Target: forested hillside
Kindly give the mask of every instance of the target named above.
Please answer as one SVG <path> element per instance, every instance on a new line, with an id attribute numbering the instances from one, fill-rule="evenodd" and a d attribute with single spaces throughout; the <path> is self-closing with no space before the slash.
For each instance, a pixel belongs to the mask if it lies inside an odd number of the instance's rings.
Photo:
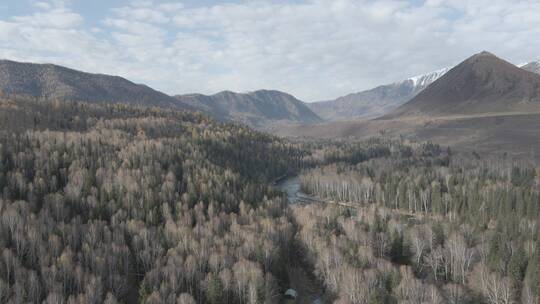
<path id="1" fill-rule="evenodd" d="M 175 96 L 176 99 L 183 104 L 188 105 L 221 121 L 232 121 L 246 124 L 254 128 L 261 129 L 266 129 L 276 125 L 285 124 L 312 124 L 322 122 L 322 119 L 309 109 L 306 104 L 289 94 L 274 90 L 259 90 L 254 92 L 242 93 L 237 93 L 229 91 L 225 91 L 212 95 L 192 94 Z"/>
<path id="2" fill-rule="evenodd" d="M 216 123 L 205 116 L 159 109 L 132 108 L 124 105 L 97 106 L 77 103 L 39 102 L 22 99 L 0 101 L 0 289 L 0 303 L 258 303 L 275 301 L 287 279 L 283 268 L 288 246 L 293 236 L 293 227 L 286 213 L 286 202 L 267 184 L 275 177 L 298 167 L 304 152 L 293 145 L 244 127 Z"/>
<path id="3" fill-rule="evenodd" d="M 75 70 L 61 66 L 50 64 L 25 63 L 6 60 L 0 60 L 0 91 L 5 95 L 14 95 L 31 97 L 49 100 L 79 101 L 94 104 L 119 103 L 142 106 L 153 106 L 165 108 L 188 110 L 196 110 L 188 105 L 180 102 L 174 98 L 144 85 L 134 83 L 122 77 L 100 74 L 93 74 Z"/>
<path id="4" fill-rule="evenodd" d="M 246 93 L 237 93 L 226 91 L 211 95 L 194 94 L 171 96 L 141 84 L 136 84 L 122 77 L 102 74 L 93 74 L 51 64 L 43 64 L 27 63 L 5 60 L 0 60 L 0 95 L 11 96 L 24 96 L 49 101 L 74 101 L 92 104 L 125 104 L 133 106 L 156 107 L 167 109 L 203 112 L 217 120 L 240 123 L 259 129 L 264 129 L 283 124 L 310 124 L 322 122 L 321 118 L 314 113 L 301 101 L 289 94 L 273 90 L 262 90 Z"/>
<path id="5" fill-rule="evenodd" d="M 298 206 L 293 209 L 300 227 L 299 237 L 304 244 L 306 255 L 318 275 L 341 303 L 488 303 L 492 304 L 513 303 L 540 303 L 540 214 L 539 172 L 534 169 L 534 163 L 524 160 L 513 160 L 505 156 L 485 158 L 476 153 L 469 155 L 457 155 L 434 144 L 404 145 L 395 143 L 390 156 L 360 162 L 354 161 L 341 162 L 307 171 L 300 177 L 303 190 L 326 202 L 319 205 Z"/>

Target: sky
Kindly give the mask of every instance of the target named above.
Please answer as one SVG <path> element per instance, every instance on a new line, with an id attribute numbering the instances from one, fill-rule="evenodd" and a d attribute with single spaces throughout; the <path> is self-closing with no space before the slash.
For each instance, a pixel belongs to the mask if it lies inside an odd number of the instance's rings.
<path id="1" fill-rule="evenodd" d="M 261 89 L 276 89 L 290 93 L 307 102 L 331 99 L 457 64 L 471 55 L 486 50 L 516 64 L 540 60 L 540 1 L 478 0 L 411 0 L 407 1 L 337 0 L 260 0 L 228 1 L 206 0 L 167 1 L 150 0 L 3 0 L 0 4 L 0 58 L 26 62 L 53 63 L 88 72 L 118 75 L 172 95 L 191 93 L 213 94 L 225 90 L 243 92 Z"/>

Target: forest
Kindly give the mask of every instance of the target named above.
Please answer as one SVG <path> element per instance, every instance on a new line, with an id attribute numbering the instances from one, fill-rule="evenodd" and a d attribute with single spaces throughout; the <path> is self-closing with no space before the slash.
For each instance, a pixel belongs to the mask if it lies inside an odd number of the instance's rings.
<path id="1" fill-rule="evenodd" d="M 365 141 L 316 141 L 283 139 L 236 124 L 216 122 L 203 114 L 121 105 L 92 105 L 74 102 L 53 102 L 14 96 L 0 99 L 0 303 L 181 303 L 283 303 L 282 294 L 290 286 L 290 265 L 302 264 L 319 285 L 323 303 L 433 303 L 540 304 L 540 173 L 531 160 L 505 155 L 483 155 L 456 151 L 430 143 L 414 143 L 399 139 L 376 138 Z M 286 196 L 273 185 L 278 178 L 299 175 L 302 191 L 320 201 L 309 204 L 289 204 Z"/>
<path id="2" fill-rule="evenodd" d="M 310 205 L 294 208 L 295 216 L 301 227 L 299 236 L 305 246 L 306 255 L 327 287 L 341 303 L 487 303 L 491 304 L 514 303 L 540 303 L 540 231 L 539 222 L 540 192 L 540 171 L 536 170 L 533 162 L 522 158 L 516 159 L 505 155 L 481 157 L 478 153 L 460 154 L 429 143 L 408 145 L 397 142 L 390 146 L 390 155 L 358 162 L 341 162 L 306 170 L 300 177 L 303 191 L 327 202 L 321 206 Z"/>
<path id="3" fill-rule="evenodd" d="M 284 198 L 269 184 L 274 178 L 300 166 L 306 152 L 295 145 L 241 126 L 219 124 L 202 115 L 155 109 L 132 108 L 121 105 L 94 106 L 76 103 L 47 102 L 17 98 L 1 101 L 0 166 L 0 303 L 260 303 L 273 300 L 286 282 L 283 266 L 294 232 Z"/>

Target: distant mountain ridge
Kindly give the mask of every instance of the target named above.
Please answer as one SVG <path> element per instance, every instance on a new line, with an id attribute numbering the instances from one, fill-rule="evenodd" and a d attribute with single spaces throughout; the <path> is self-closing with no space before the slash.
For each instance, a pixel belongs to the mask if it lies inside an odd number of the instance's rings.
<path id="1" fill-rule="evenodd" d="M 350 94 L 333 100 L 307 104 L 316 114 L 329 121 L 336 121 L 360 119 L 368 119 L 381 116 L 390 112 L 406 102 L 415 96 L 429 85 L 447 72 L 451 68 L 444 68 L 439 70 L 409 78 L 402 81 L 386 85 L 379 86 L 375 88 L 357 93 Z"/>
<path id="2" fill-rule="evenodd" d="M 174 98 L 144 85 L 134 83 L 121 77 L 101 74 L 94 74 L 83 72 L 52 64 L 45 64 L 23 63 L 6 60 L 0 60 L 0 89 L 3 93 L 30 96 L 50 100 L 69 100 L 82 101 L 90 103 L 123 103 L 142 106 L 153 106 L 185 110 L 195 110 L 189 106 L 180 103 Z"/>
<path id="3" fill-rule="evenodd" d="M 411 100 L 383 118 L 394 118 L 408 116 L 422 116 L 469 115 L 473 114 L 526 111 L 540 111 L 540 75 L 528 71 L 499 58 L 488 52 L 482 52 L 471 57 L 464 61 L 431 84 Z"/>
<path id="4" fill-rule="evenodd" d="M 192 94 L 174 96 L 181 102 L 208 113 L 221 120 L 229 120 L 241 122 L 260 128 L 266 127 L 276 123 L 295 124 L 293 123 L 308 124 L 322 122 L 322 119 L 307 107 L 305 103 L 286 93 L 274 90 L 259 90 L 254 92 L 244 93 L 237 93 L 229 91 L 225 91 L 212 95 Z"/>
<path id="5" fill-rule="evenodd" d="M 389 114 L 372 120 L 336 121 L 310 126 L 292 126 L 276 130 L 276 134 L 291 137 L 329 139 L 344 138 L 365 139 L 376 137 L 398 138 L 415 142 L 424 142 L 428 141 L 461 150 L 490 153 L 511 153 L 515 155 L 525 155 L 540 162 L 540 102 L 540 75 L 534 73 L 503 60 L 488 52 L 482 52 L 465 60 L 432 83 L 415 97 Z"/>
<path id="6" fill-rule="evenodd" d="M 170 96 L 144 85 L 134 83 L 121 77 L 83 72 L 51 64 L 22 63 L 8 60 L 0 60 L 0 91 L 5 94 L 25 95 L 48 100 L 72 100 L 93 103 L 123 103 L 142 106 L 152 106 L 183 110 L 204 112 L 221 121 L 233 121 L 246 124 L 255 128 L 264 129 L 282 124 L 286 125 L 303 124 L 315 124 L 325 121 L 339 121 L 377 118 L 388 114 L 418 96 L 425 96 L 424 91 L 435 82 L 447 76 L 449 68 L 443 69 L 365 91 L 344 96 L 332 101 L 304 103 L 288 93 L 272 90 L 262 90 L 246 93 L 238 93 L 226 91 L 211 95 L 193 94 Z M 540 74 L 540 62 L 531 62 L 518 68 L 508 63 L 503 64 L 505 71 L 514 70 L 513 74 L 533 74 L 526 71 Z M 520 109 L 527 109 L 529 95 L 525 94 L 517 104 Z M 511 93 L 510 82 L 501 84 L 501 89 L 510 91 L 504 98 L 514 98 Z M 466 112 L 475 108 L 473 104 L 461 112 Z M 512 76 L 518 84 L 521 78 Z M 505 79 L 498 79 L 497 83 L 502 83 Z M 458 83 L 463 86 L 472 83 Z M 457 86 L 457 82 L 447 86 Z M 500 101 L 498 108 L 504 107 Z M 449 91 L 444 94 L 457 94 Z M 535 87 L 525 86 L 528 90 Z"/>
<path id="7" fill-rule="evenodd" d="M 153 89 L 145 85 L 134 83 L 122 77 L 87 73 L 52 64 L 44 64 L 24 63 L 6 60 L 0 60 L 0 91 L 5 94 L 12 95 L 23 95 L 48 100 L 69 100 L 100 104 L 101 103 L 122 103 L 140 106 L 152 106 L 179 110 L 200 111 L 208 114 L 219 120 L 240 122 L 256 128 L 263 128 L 279 123 L 288 124 L 311 123 L 323 121 L 300 101 L 291 95 L 282 92 L 264 90 L 243 94 L 226 91 L 210 96 L 200 94 L 182 95 L 173 97 Z"/>
<path id="8" fill-rule="evenodd" d="M 534 61 L 527 64 L 521 66 L 522 69 L 535 73 L 540 74 L 540 61 Z"/>

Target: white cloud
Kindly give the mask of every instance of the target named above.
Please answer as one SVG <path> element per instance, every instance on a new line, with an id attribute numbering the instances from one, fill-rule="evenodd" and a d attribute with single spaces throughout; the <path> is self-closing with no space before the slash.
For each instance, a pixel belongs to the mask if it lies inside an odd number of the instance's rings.
<path id="1" fill-rule="evenodd" d="M 82 16 L 71 11 L 66 9 L 60 8 L 55 8 L 49 9 L 43 12 L 37 12 L 31 15 L 25 16 L 17 16 L 13 18 L 14 21 L 26 27 L 60 28 L 72 28 L 81 25 L 83 20 Z"/>
<path id="2" fill-rule="evenodd" d="M 51 4 L 47 2 L 41 1 L 37 2 L 35 2 L 34 5 L 36 8 L 41 9 L 48 10 L 52 8 Z"/>
<path id="3" fill-rule="evenodd" d="M 161 11 L 168 12 L 172 12 L 180 10 L 184 8 L 185 7 L 184 4 L 180 3 L 171 2 L 169 3 L 162 3 L 156 6 Z"/>
<path id="4" fill-rule="evenodd" d="M 192 32 L 192 36 L 205 37 L 207 32 L 215 34 L 206 39 L 214 42 L 206 52 L 217 55 L 204 57 L 206 66 L 216 66 L 223 70 L 232 72 L 210 78 L 208 85 L 217 89 L 229 83 L 228 87 L 235 89 L 253 89 L 269 86 L 291 91 L 309 99 L 326 98 L 354 91 L 392 79 L 385 76 L 395 72 L 396 68 L 407 61 L 402 60 L 420 43 L 430 44 L 440 25 L 428 14 L 407 11 L 408 6 L 402 2 L 334 1 L 318 1 L 297 5 L 256 3 L 220 5 L 208 8 L 186 9 L 176 15 L 174 19 L 178 27 Z M 384 66 L 393 68 L 384 72 Z"/>
<path id="5" fill-rule="evenodd" d="M 199 92 L 210 93 L 226 89 L 242 91 L 269 88 L 285 90 L 309 101 L 336 97 L 457 63 L 476 52 L 486 49 L 515 62 L 537 59 L 540 46 L 540 5 L 537 1 L 481 0 L 427 0 L 422 5 L 396 0 L 311 0 L 290 2 L 265 0 L 192 6 L 174 2 L 133 1 L 129 6 L 112 8 L 103 20 L 86 27 L 83 12 L 74 12 L 65 0 L 35 1 L 36 12 L 0 21 L 0 56 L 31 61 L 51 61 L 90 71 L 121 75 L 171 93 Z"/>
<path id="6" fill-rule="evenodd" d="M 118 16 L 124 18 L 128 18 L 139 21 L 155 23 L 167 23 L 170 19 L 166 17 L 164 13 L 158 10 L 155 10 L 151 8 L 143 7 L 127 7 L 123 8 L 119 8 L 113 10 Z"/>
<path id="7" fill-rule="evenodd" d="M 69 6 L 71 2 L 70 0 L 31 0 L 32 4 L 37 8 L 41 9 L 48 10 L 55 8 L 64 8 Z"/>

